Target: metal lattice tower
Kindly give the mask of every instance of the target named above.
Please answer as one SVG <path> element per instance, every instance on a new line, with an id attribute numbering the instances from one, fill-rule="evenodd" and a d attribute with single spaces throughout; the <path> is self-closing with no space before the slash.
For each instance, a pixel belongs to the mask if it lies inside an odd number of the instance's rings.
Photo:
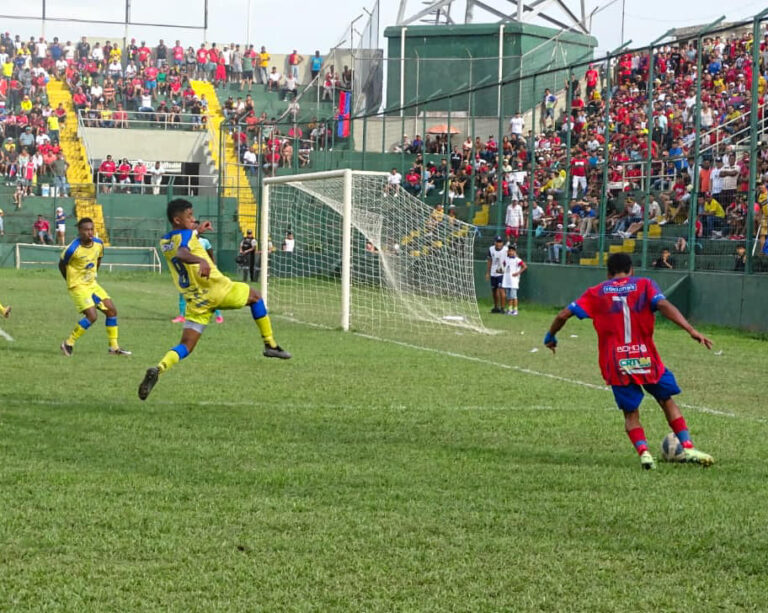
<path id="1" fill-rule="evenodd" d="M 409 0 L 400 0 L 396 25 L 403 26 L 418 23 L 438 25 L 496 21 L 500 23 L 512 21 L 552 26 L 565 30 L 575 31 L 584 34 L 589 34 L 589 16 L 586 10 L 586 0 L 492 0 L 421 0 L 420 7 L 416 8 L 416 2 L 411 0 L 412 10 L 408 10 Z M 462 4 L 464 5 L 463 18 L 455 17 L 459 12 Z"/>

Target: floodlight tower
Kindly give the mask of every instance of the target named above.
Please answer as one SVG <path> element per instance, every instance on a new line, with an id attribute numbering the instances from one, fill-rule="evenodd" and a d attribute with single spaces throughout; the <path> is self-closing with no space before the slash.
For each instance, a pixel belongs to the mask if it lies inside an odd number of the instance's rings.
<path id="1" fill-rule="evenodd" d="M 500 23 L 516 21 L 522 23 L 535 23 L 552 26 L 589 35 L 589 17 L 586 7 L 586 0 L 460 0 L 421 0 L 419 8 L 408 10 L 409 0 L 400 0 L 396 26 L 406 26 L 412 24 L 450 25 L 463 23 L 467 24 L 479 21 L 486 23 L 496 21 Z M 463 1 L 464 7 L 463 19 L 454 17 L 458 12 L 459 6 Z M 411 5 L 417 4 L 411 0 Z"/>

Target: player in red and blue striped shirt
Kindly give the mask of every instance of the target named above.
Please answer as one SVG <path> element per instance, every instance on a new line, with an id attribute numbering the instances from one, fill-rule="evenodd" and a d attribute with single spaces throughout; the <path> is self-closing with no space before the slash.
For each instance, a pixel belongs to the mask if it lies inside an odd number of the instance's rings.
<path id="1" fill-rule="evenodd" d="M 608 280 L 588 289 L 556 316 L 545 338 L 545 345 L 554 352 L 557 345 L 556 334 L 574 314 L 580 319 L 591 318 L 598 337 L 600 370 L 606 383 L 611 386 L 618 406 L 624 413 L 626 430 L 640 457 L 641 465 L 648 470 L 656 467 L 653 458 L 649 451 L 645 434 L 639 418 L 639 409 L 644 389 L 655 398 L 663 410 L 670 426 L 678 438 L 684 450 L 684 461 L 710 466 L 714 461 L 711 456 L 694 448 L 685 420 L 673 397 L 681 392 L 673 374 L 663 363 L 656 349 L 653 337 L 656 311 L 685 330 L 694 340 L 710 349 L 712 341 L 695 330 L 677 308 L 669 302 L 652 279 L 633 276 L 632 260 L 628 254 L 616 253 L 607 258 Z"/>

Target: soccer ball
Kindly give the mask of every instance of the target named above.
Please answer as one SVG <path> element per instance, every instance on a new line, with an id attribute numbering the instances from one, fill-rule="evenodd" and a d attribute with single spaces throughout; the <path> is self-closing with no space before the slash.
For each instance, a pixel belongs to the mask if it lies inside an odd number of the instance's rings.
<path id="1" fill-rule="evenodd" d="M 684 458 L 684 449 L 674 433 L 671 432 L 666 435 L 661 444 L 661 454 L 664 460 L 670 462 L 681 462 Z"/>

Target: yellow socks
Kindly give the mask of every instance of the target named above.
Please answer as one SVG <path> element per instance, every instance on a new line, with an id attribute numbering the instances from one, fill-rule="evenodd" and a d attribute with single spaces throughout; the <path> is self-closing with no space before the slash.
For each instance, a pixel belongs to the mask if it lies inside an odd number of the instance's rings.
<path id="1" fill-rule="evenodd" d="M 252 315 L 260 331 L 263 340 L 265 344 L 273 348 L 278 346 L 274 339 L 273 332 L 270 319 L 267 313 L 267 310 L 262 299 L 250 305 Z"/>
<path id="2" fill-rule="evenodd" d="M 160 374 L 165 372 L 174 366 L 180 361 L 189 355 L 189 350 L 184 344 L 179 344 L 166 353 L 158 365 L 158 369 Z"/>
<path id="3" fill-rule="evenodd" d="M 74 345 L 77 339 L 78 339 L 88 330 L 91 325 L 87 318 L 83 317 L 78 323 L 73 330 L 67 339 L 66 344 L 72 346 Z"/>
<path id="4" fill-rule="evenodd" d="M 106 322 L 106 330 L 110 349 L 115 349 L 119 348 L 118 339 L 118 332 L 117 317 L 107 317 Z"/>

